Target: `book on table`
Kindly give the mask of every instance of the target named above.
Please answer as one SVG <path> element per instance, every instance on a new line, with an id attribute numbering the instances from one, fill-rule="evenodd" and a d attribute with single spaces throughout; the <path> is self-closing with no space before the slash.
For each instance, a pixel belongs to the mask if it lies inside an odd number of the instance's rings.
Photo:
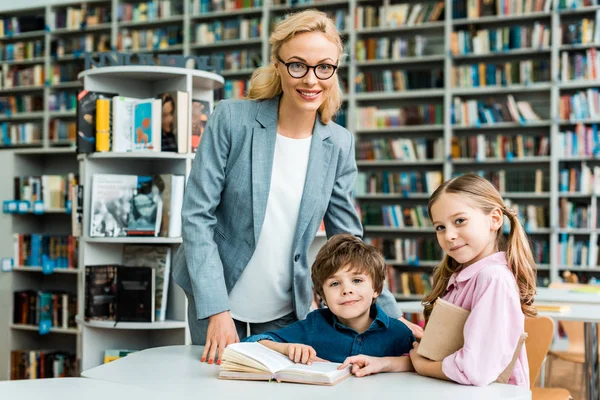
<path id="1" fill-rule="evenodd" d="M 563 313 L 564 312 L 570 311 L 571 307 L 570 305 L 566 304 L 538 304 L 536 303 L 535 305 L 538 311 L 555 312 Z"/>
<path id="2" fill-rule="evenodd" d="M 228 345 L 223 354 L 219 377 L 221 379 L 246 380 L 257 380 L 299 383 L 322 385 L 334 385 L 351 375 L 350 366 L 338 371 L 338 367 L 342 364 L 327 362 L 314 362 L 310 365 L 295 363 L 285 356 L 258 343 L 237 343 Z"/>

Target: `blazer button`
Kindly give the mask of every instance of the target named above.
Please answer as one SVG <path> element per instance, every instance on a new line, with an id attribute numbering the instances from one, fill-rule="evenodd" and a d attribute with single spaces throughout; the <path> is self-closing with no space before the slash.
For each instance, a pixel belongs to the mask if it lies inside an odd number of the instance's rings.
<path id="1" fill-rule="evenodd" d="M 294 258 L 294 261 L 297 262 L 299 260 L 300 256 L 299 254 L 296 254 Z"/>

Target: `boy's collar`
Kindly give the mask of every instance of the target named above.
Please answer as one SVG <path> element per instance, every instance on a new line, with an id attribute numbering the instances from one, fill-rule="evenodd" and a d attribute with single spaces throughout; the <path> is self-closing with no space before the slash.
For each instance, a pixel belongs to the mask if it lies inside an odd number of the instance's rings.
<path id="1" fill-rule="evenodd" d="M 374 319 L 367 331 L 376 329 L 376 327 L 379 327 L 387 329 L 389 326 L 389 317 L 379 306 L 377 303 L 371 305 L 370 310 L 370 317 Z M 333 324 L 334 328 L 338 329 L 355 330 L 341 323 L 337 317 L 328 309 L 331 315 L 333 320 Z"/>

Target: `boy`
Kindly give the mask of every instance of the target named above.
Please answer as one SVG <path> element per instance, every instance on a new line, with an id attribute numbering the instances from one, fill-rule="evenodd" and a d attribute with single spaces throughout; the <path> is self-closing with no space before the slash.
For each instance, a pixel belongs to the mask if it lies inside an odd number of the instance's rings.
<path id="1" fill-rule="evenodd" d="M 382 290 L 386 269 L 385 261 L 377 249 L 348 234 L 338 234 L 329 239 L 319 252 L 312 267 L 312 279 L 314 288 L 328 308 L 316 310 L 308 314 L 307 318 L 282 329 L 248 337 L 242 341 L 258 342 L 289 357 L 292 361 L 311 365 L 318 358 L 334 362 L 342 362 L 348 357 L 360 354 L 378 357 L 401 356 L 409 352 L 415 339 L 410 329 L 401 321 L 388 317 L 376 303 L 376 299 Z M 406 370 L 413 370 L 408 356 L 403 356 L 406 360 Z"/>

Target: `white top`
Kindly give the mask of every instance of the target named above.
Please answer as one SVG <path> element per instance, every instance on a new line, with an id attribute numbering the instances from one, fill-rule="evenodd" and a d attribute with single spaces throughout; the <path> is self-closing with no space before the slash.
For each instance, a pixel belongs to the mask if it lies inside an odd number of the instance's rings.
<path id="1" fill-rule="evenodd" d="M 272 321 L 293 312 L 292 285 L 293 251 L 292 246 L 297 223 L 307 170 L 312 136 L 304 139 L 293 139 L 277 134 L 275 146 L 271 181 L 264 222 L 254 254 L 229 295 L 230 311 L 233 318 L 240 321 L 255 323 Z"/>
<path id="2" fill-rule="evenodd" d="M 156 400 L 165 400 L 165 395 L 151 391 L 138 386 L 131 386 L 126 384 L 127 382 L 119 383 L 112 381 L 104 381 L 92 379 L 80 378 L 52 378 L 46 379 L 9 381 L 0 382 L 0 399 L 38 400 L 45 399 L 76 400 L 105 400 L 109 398 L 112 400 L 128 400 L 133 399 Z"/>
<path id="3" fill-rule="evenodd" d="M 227 400 L 257 400 L 274 399 L 297 400 L 364 399 L 378 398 L 387 399 L 500 400 L 524 400 L 531 399 L 531 392 L 523 387 L 494 383 L 485 387 L 468 386 L 421 376 L 414 373 L 384 373 L 362 378 L 351 377 L 332 387 L 303 384 L 222 380 L 218 379 L 219 366 L 200 362 L 203 346 L 169 346 L 144 350 L 83 372 L 84 377 L 134 385 L 161 393 L 169 399 L 190 398 L 190 394 L 201 394 L 201 398 L 215 398 Z"/>

